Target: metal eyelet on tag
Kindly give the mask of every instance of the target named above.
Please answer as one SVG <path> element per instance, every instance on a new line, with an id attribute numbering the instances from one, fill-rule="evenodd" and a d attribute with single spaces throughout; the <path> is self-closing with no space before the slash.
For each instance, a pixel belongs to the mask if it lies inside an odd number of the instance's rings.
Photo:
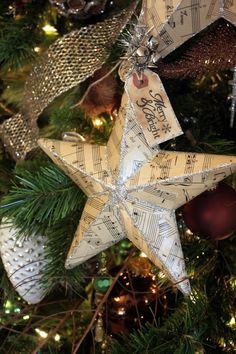
<path id="1" fill-rule="evenodd" d="M 139 76 L 137 73 L 133 73 L 132 78 L 133 76 L 133 83 L 135 87 L 139 89 L 147 87 L 149 83 L 148 77 L 142 72 L 141 72 Z"/>

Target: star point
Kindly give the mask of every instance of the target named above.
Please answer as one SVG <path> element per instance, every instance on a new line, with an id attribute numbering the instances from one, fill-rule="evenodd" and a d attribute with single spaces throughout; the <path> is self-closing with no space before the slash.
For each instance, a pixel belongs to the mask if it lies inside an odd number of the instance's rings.
<path id="1" fill-rule="evenodd" d="M 87 260 L 126 237 L 130 239 L 136 247 L 145 253 L 153 263 L 165 272 L 168 276 L 184 294 L 189 294 L 191 290 L 185 267 L 185 263 L 174 212 L 177 208 L 212 186 L 236 170 L 236 157 L 169 151 L 160 151 L 158 147 L 152 149 L 145 139 L 143 132 L 133 117 L 133 109 L 130 101 L 125 100 L 106 147 L 84 143 L 75 143 L 43 139 L 38 142 L 40 146 L 65 173 L 69 175 L 88 197 L 87 201 L 66 261 L 66 267 L 71 268 Z"/>

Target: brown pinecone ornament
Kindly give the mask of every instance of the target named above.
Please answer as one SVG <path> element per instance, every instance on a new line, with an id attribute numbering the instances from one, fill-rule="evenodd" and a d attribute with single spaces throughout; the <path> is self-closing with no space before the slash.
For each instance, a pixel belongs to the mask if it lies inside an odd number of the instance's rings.
<path id="1" fill-rule="evenodd" d="M 93 16 L 99 15 L 103 13 L 107 2 L 107 0 L 50 0 L 51 4 L 57 8 L 59 13 L 64 16 L 69 17 L 81 19 L 87 19 Z"/>

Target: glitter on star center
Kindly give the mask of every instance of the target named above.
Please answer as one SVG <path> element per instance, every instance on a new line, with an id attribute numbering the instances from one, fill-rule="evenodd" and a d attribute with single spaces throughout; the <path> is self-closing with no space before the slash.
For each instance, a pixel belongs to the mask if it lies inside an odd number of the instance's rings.
<path id="1" fill-rule="evenodd" d="M 120 203 L 122 203 L 126 198 L 127 200 L 127 191 L 124 185 L 120 184 L 117 185 L 113 188 L 110 193 L 112 201 L 117 204 Z"/>

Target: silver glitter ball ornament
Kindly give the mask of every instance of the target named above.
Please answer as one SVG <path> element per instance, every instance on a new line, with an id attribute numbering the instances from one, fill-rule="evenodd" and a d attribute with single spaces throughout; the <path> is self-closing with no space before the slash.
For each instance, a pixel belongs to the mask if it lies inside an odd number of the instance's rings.
<path id="1" fill-rule="evenodd" d="M 45 252 L 45 238 L 41 236 L 28 237 L 27 239 L 21 240 L 17 240 L 17 230 L 11 224 L 7 223 L 5 219 L 3 219 L 0 229 L 0 252 L 3 264 L 7 273 L 8 277 L 14 288 L 23 299 L 30 304 L 35 304 L 41 301 L 45 295 L 46 291 L 42 284 L 42 272 L 47 263 Z"/>

